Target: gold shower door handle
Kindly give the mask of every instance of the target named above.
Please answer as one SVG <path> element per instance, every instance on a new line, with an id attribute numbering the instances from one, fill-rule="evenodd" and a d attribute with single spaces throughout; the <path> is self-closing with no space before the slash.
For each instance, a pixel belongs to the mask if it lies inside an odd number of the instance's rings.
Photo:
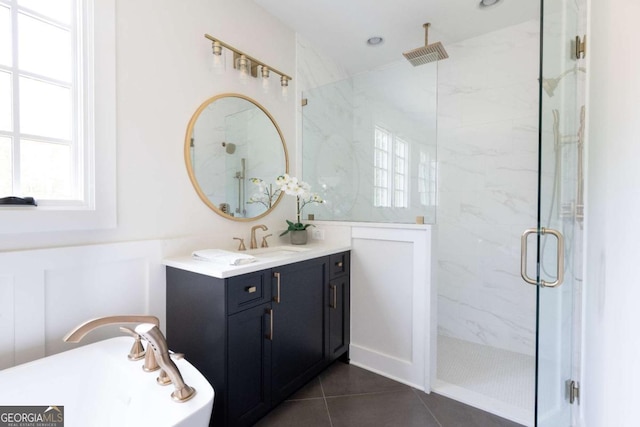
<path id="1" fill-rule="evenodd" d="M 526 283 L 533 285 L 538 285 L 537 281 L 528 277 L 526 268 L 527 266 L 527 239 L 530 234 L 537 234 L 538 229 L 526 229 L 523 233 L 521 237 L 521 276 Z"/>
<path id="2" fill-rule="evenodd" d="M 557 269 L 556 280 L 552 282 L 546 282 L 543 280 L 541 280 L 541 287 L 558 287 L 563 283 L 564 279 L 564 238 L 561 232 L 553 229 L 541 228 L 541 235 L 550 234 L 556 237 L 557 241 Z"/>
<path id="3" fill-rule="evenodd" d="M 540 236 L 550 234 L 556 237 L 557 241 L 557 269 L 556 280 L 552 282 L 547 282 L 544 280 L 540 279 L 540 286 L 545 287 L 558 287 L 564 282 L 564 238 L 561 232 L 556 230 L 542 227 L 544 228 L 540 228 Z M 538 229 L 526 229 L 522 235 L 521 240 L 521 275 L 525 282 L 537 286 L 538 282 L 528 276 L 526 272 L 527 260 L 527 241 L 529 234 L 538 234 Z"/>

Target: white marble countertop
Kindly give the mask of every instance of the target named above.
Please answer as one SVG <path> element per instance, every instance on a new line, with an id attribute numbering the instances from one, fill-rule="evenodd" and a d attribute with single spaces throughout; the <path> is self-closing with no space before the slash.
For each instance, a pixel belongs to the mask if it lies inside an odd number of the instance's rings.
<path id="1" fill-rule="evenodd" d="M 189 255 L 168 258 L 163 260 L 163 265 L 222 279 L 302 261 L 351 250 L 349 245 L 335 245 L 320 243 L 311 243 L 306 245 L 294 246 L 289 245 L 277 246 L 266 249 L 262 248 L 238 252 L 239 254 L 254 255 L 257 261 L 241 265 L 228 265 L 221 262 L 196 259 Z"/>

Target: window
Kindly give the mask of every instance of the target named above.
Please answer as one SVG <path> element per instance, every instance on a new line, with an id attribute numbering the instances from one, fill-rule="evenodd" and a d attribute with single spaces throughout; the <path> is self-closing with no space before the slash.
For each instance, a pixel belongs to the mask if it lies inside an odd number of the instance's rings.
<path id="1" fill-rule="evenodd" d="M 115 0 L 0 0 L 0 196 L 33 196 L 38 202 L 38 208 L 0 208 L 0 233 L 15 233 L 25 231 L 45 231 L 113 227 L 115 220 Z M 55 215 L 50 212 L 65 210 L 65 215 Z M 94 45 L 101 46 L 100 52 L 93 50 Z M 100 14 L 94 14 L 94 8 L 99 9 Z"/>
<path id="2" fill-rule="evenodd" d="M 52 200 L 81 201 L 85 199 L 83 189 L 83 145 L 87 142 L 81 138 L 82 120 L 84 108 L 81 96 L 84 79 L 81 64 L 82 48 L 78 34 L 82 34 L 81 22 L 76 18 L 75 0 L 58 0 L 54 2 L 41 0 L 19 0 L 10 2 L 0 1 L 0 17 L 4 30 L 2 48 L 0 55 L 0 83 L 4 101 L 0 123 L 0 135 L 3 141 L 0 155 L 4 166 L 0 184 L 3 195 L 30 195 L 45 203 Z"/>
<path id="3" fill-rule="evenodd" d="M 408 208 L 408 166 L 409 148 L 408 143 L 380 126 L 376 126 L 374 133 L 374 206 L 379 207 L 389 207 Z"/>

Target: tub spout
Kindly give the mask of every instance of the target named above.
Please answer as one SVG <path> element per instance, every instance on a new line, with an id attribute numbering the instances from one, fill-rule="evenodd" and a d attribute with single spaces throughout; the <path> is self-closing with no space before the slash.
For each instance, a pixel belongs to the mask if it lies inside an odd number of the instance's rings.
<path id="1" fill-rule="evenodd" d="M 156 325 L 149 323 L 144 323 L 139 325 L 135 328 L 135 332 L 147 340 L 155 355 L 156 360 L 164 372 L 168 375 L 175 387 L 175 389 L 171 396 L 175 401 L 182 402 L 187 401 L 195 395 L 196 390 L 185 383 L 179 370 L 175 364 L 171 359 L 165 337 Z"/>
<path id="2" fill-rule="evenodd" d="M 110 316 L 93 319 L 86 322 L 78 326 L 68 333 L 63 339 L 65 342 L 78 343 L 86 335 L 93 330 L 103 326 L 116 324 L 137 323 L 151 323 L 157 326 L 159 325 L 159 320 L 156 316 L 136 315 L 121 315 L 117 316 Z"/>
<path id="3" fill-rule="evenodd" d="M 86 335 L 93 330 L 100 327 L 109 325 L 135 323 L 139 324 L 143 323 L 147 323 L 159 326 L 159 320 L 156 316 L 140 315 L 118 315 L 116 316 L 108 316 L 90 320 L 78 326 L 68 333 L 63 339 L 65 342 L 78 343 Z M 143 369 L 147 372 L 151 372 L 159 369 L 154 356 L 154 352 L 150 351 L 146 351 Z"/>

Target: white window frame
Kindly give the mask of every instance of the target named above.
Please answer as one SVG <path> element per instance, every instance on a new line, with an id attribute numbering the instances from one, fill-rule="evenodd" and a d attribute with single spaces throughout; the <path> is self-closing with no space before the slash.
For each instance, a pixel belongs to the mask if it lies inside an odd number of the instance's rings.
<path id="1" fill-rule="evenodd" d="M 373 196 L 374 206 L 380 208 L 400 208 L 404 209 L 409 208 L 409 167 L 410 145 L 408 141 L 397 136 L 393 132 L 381 125 L 376 124 L 374 127 L 374 163 Z M 376 177 L 382 173 L 386 174 L 386 182 L 382 183 L 378 183 Z M 377 142 L 383 137 L 387 140 L 386 148 L 381 147 Z M 404 157 L 399 156 L 397 149 L 402 144 L 404 148 Z M 401 159 L 403 166 L 403 171 L 398 170 L 397 163 Z M 377 159 L 384 157 L 385 161 L 379 162 Z"/>
<path id="2" fill-rule="evenodd" d="M 115 0 L 76 0 L 82 3 L 83 35 L 77 35 L 83 39 L 82 72 L 85 81 L 81 93 L 82 101 L 85 105 L 83 117 L 75 118 L 83 123 L 79 127 L 79 136 L 82 140 L 82 160 L 79 159 L 84 174 L 83 191 L 83 201 L 38 201 L 39 207 L 0 206 L 0 233 L 7 234 L 116 228 L 116 104 L 115 99 L 116 85 L 115 54 L 116 50 L 115 35 Z M 15 5 L 15 0 L 1 0 L 3 4 Z"/>

